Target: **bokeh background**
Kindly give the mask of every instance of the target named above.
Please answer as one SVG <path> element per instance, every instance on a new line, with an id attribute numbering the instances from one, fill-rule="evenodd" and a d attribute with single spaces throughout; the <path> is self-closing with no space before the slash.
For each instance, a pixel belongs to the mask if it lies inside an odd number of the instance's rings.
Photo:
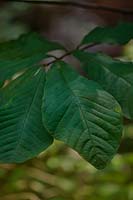
<path id="1" fill-rule="evenodd" d="M 133 200 L 133 122 L 126 119 L 124 119 L 124 125 L 123 138 L 118 153 L 106 169 L 99 171 L 97 170 L 85 161 L 75 152 L 62 143 L 57 141 L 46 151 L 34 159 L 22 164 L 16 165 L 0 164 L 0 200 L 90 200 Z M 113 25 L 120 21 L 133 21 L 133 15 L 125 15 L 98 10 L 97 11 L 78 8 L 30 4 L 0 1 L 0 42 L 1 42 L 16 38 L 22 34 L 31 31 L 36 31 L 50 39 L 58 41 L 65 45 L 68 49 L 74 48 L 86 33 L 97 25 Z M 122 47 L 116 46 L 100 45 L 90 51 L 101 51 L 107 53 L 112 56 L 121 58 L 122 59 L 133 60 L 133 42 L 131 41 L 126 46 Z M 97 0 L 94 1 L 84 0 L 78 2 L 86 3 L 95 2 L 98 6 L 103 4 L 104 5 L 121 8 L 133 9 L 133 1 L 122 0 L 112 1 Z M 71 62 L 78 68 L 79 66 L 73 58 L 69 58 L 69 62 Z"/>

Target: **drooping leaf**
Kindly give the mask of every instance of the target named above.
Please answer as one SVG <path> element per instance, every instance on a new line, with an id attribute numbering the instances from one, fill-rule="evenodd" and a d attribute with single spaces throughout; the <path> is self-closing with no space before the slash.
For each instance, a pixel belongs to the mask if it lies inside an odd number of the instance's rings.
<path id="1" fill-rule="evenodd" d="M 42 37 L 36 33 L 30 33 L 28 34 L 22 35 L 19 39 L 7 42 L 1 43 L 0 46 L 0 87 L 2 86 L 5 80 L 9 79 L 16 73 L 28 67 L 36 64 L 46 57 L 46 53 L 53 50 L 62 49 L 63 47 L 55 42 L 48 41 L 48 40 Z"/>
<path id="2" fill-rule="evenodd" d="M 127 62 L 114 59 L 106 55 L 105 55 L 98 53 L 90 53 L 81 51 L 77 51 L 73 54 L 78 58 L 79 58 L 82 63 L 84 63 L 84 66 L 88 75 L 88 78 L 97 81 L 103 88 L 114 96 L 121 106 L 124 114 L 127 118 L 133 118 L 133 105 L 132 107 L 133 101 L 133 62 Z"/>
<path id="3" fill-rule="evenodd" d="M 25 72 L 22 76 L 13 81 L 1 90 L 0 97 L 0 162 L 9 163 L 16 163 L 23 162 L 27 160 L 32 158 L 47 148 L 51 144 L 53 140 L 44 127 L 42 121 L 41 106 L 45 80 L 45 72 L 40 69 L 40 71 L 37 71 L 29 69 L 29 70 Z"/>
<path id="4" fill-rule="evenodd" d="M 126 23 L 119 23 L 117 26 L 113 27 L 97 27 L 84 37 L 81 43 L 81 44 L 98 43 L 118 44 L 122 45 L 125 44 L 130 41 L 133 37 L 133 23 L 129 23 L 130 22 Z"/>
<path id="5" fill-rule="evenodd" d="M 50 69 L 46 76 L 46 82 L 45 86 L 42 111 L 43 113 L 43 119 L 44 125 L 53 137 L 64 142 L 74 149 L 88 161 L 97 168 L 100 169 L 104 168 L 108 162 L 112 159 L 118 148 L 120 141 L 122 129 L 121 118 L 121 110 L 119 105 L 113 97 L 102 89 L 96 82 L 90 81 L 85 78 L 80 76 L 74 71 L 66 64 L 62 62 L 52 65 L 52 69 Z"/>

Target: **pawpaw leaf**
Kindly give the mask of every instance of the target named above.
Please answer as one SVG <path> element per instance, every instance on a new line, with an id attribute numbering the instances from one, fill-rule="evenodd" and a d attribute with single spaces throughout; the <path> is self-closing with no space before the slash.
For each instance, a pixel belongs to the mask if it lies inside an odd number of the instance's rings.
<path id="1" fill-rule="evenodd" d="M 117 25 L 113 27 L 107 27 L 109 26 L 103 27 L 97 27 L 94 29 L 84 37 L 81 43 L 81 44 L 98 43 L 118 44 L 122 45 L 128 43 L 133 37 L 133 23 L 129 23 L 129 22 L 127 23 L 120 23 Z"/>
<path id="2" fill-rule="evenodd" d="M 122 107 L 123 113 L 126 118 L 133 119 L 133 108 L 132 104 L 133 100 L 133 62 L 122 61 L 114 59 L 106 55 L 99 53 L 91 53 L 80 51 L 75 51 L 74 55 L 83 63 L 84 68 L 87 73 L 89 79 L 91 79 L 99 83 L 105 90 L 113 95 Z"/>
<path id="3" fill-rule="evenodd" d="M 48 40 L 40 36 L 39 34 L 35 33 L 30 33 L 22 35 L 19 39 L 15 40 L 6 42 L 0 44 L 0 87 L 3 85 L 4 81 L 11 78 L 14 74 L 26 69 L 27 68 L 37 64 L 38 63 L 43 59 L 47 57 L 47 53 L 53 50 L 62 49 L 63 49 L 63 47 L 57 43 L 55 42 L 48 41 Z"/>
<path id="4" fill-rule="evenodd" d="M 46 76 L 46 81 L 44 93 L 42 110 L 43 120 L 44 125 L 51 135 L 56 139 L 62 141 L 71 147 L 75 150 L 88 161 L 94 166 L 99 169 L 103 169 L 116 153 L 120 143 L 122 130 L 121 109 L 117 102 L 110 94 L 103 90 L 101 86 L 95 82 L 87 79 L 81 76 L 73 70 L 71 69 L 69 65 L 63 62 L 58 62 L 49 70 Z"/>
<path id="5" fill-rule="evenodd" d="M 44 150 L 53 143 L 53 139 L 46 130 L 43 125 L 42 120 L 41 107 L 45 81 L 45 72 L 41 69 L 36 70 L 30 68 L 22 75 L 2 89 L 0 95 L 0 162 L 9 163 L 20 163 L 32 158 Z"/>

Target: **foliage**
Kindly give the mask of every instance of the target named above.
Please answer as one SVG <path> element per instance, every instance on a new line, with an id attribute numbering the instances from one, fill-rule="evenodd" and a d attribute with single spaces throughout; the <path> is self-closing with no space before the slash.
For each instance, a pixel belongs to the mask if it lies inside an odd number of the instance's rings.
<path id="1" fill-rule="evenodd" d="M 74 50 L 70 52 L 66 52 L 61 58 L 55 58 L 55 60 L 46 64 L 40 66 L 41 61 L 51 56 L 49 52 L 57 49 L 66 50 L 61 45 L 43 38 L 35 33 L 27 34 L 21 37 L 17 40 L 7 42 L 0 45 L 0 78 L 1 82 L 0 95 L 0 162 L 12 163 L 23 162 L 33 157 L 45 149 L 51 144 L 53 139 L 57 139 L 62 141 L 74 149 L 95 167 L 99 169 L 103 169 L 116 153 L 120 143 L 122 132 L 122 115 L 133 119 L 133 107 L 131 103 L 133 98 L 132 78 L 133 72 L 133 63 L 129 62 L 114 60 L 107 56 L 98 53 L 94 54 L 86 53 L 85 49 L 94 43 L 112 43 L 125 44 L 133 38 L 133 24 L 120 24 L 114 28 L 104 29 L 97 28 L 86 36 L 81 44 Z M 70 54 L 79 59 L 84 65 L 90 80 L 80 75 L 61 59 Z M 124 30 L 128 28 L 129 35 Z M 102 39 L 96 36 L 102 34 Z M 113 88 L 112 82 L 115 83 L 115 88 Z M 87 43 L 86 47 L 81 45 Z"/>
<path id="2" fill-rule="evenodd" d="M 103 168 L 116 152 L 121 136 L 121 115 L 119 114 L 120 108 L 118 104 L 115 99 L 103 90 L 96 82 L 90 81 L 76 73 L 66 64 L 64 62 L 60 62 L 55 64 L 47 74 L 47 78 L 45 86 L 45 90 L 43 102 L 43 120 L 46 127 L 54 138 L 61 140 L 79 152 L 82 156 L 96 167 L 99 168 Z M 55 84 L 53 85 L 53 80 Z"/>
<path id="3" fill-rule="evenodd" d="M 123 62 L 119 60 L 115 59 L 113 59 L 110 57 L 106 55 L 99 53 L 93 53 L 78 51 L 77 51 L 73 54 L 82 62 L 84 66 L 83 66 L 86 71 L 87 75 L 100 84 L 103 88 L 104 89 L 113 95 L 120 104 L 122 108 L 124 116 L 132 120 L 133 116 L 132 98 L 133 86 L 133 63 L 131 62 Z"/>
<path id="4" fill-rule="evenodd" d="M 81 43 L 82 44 L 93 43 L 91 42 L 100 43 L 117 44 L 126 44 L 132 37 L 133 39 L 133 24 L 131 23 L 119 23 L 116 27 L 110 28 L 112 27 L 97 27 L 90 33 L 86 35 Z"/>

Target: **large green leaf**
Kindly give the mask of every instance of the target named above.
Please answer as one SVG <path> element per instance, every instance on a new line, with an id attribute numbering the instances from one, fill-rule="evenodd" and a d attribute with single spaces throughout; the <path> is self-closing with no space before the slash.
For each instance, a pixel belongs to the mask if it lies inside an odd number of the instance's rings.
<path id="1" fill-rule="evenodd" d="M 0 86 L 2 86 L 5 80 L 11 78 L 15 73 L 28 67 L 34 65 L 39 62 L 46 57 L 46 53 L 47 53 L 50 51 L 63 48 L 62 46 L 54 42 L 49 41 L 46 39 L 40 36 L 36 33 L 30 33 L 28 34 L 22 35 L 19 39 L 7 42 L 1 43 L 0 46 Z"/>
<path id="2" fill-rule="evenodd" d="M 92 79 L 98 82 L 103 88 L 114 96 L 117 100 L 121 106 L 124 114 L 127 118 L 133 118 L 133 105 L 132 107 L 133 101 L 133 62 L 126 62 L 114 59 L 108 56 L 98 53 L 90 53 L 81 51 L 77 51 L 73 54 L 78 58 L 79 58 L 82 63 L 84 63 L 85 68 L 88 75 L 89 79 Z"/>
<path id="3" fill-rule="evenodd" d="M 82 77 L 70 68 L 67 64 L 62 62 L 54 64 L 47 74 L 46 79 L 45 89 L 43 103 L 43 119 L 44 125 L 53 137 L 59 140 L 63 141 L 78 152 L 88 161 L 97 168 L 100 169 L 104 168 L 106 165 L 112 158 L 117 151 L 120 141 L 122 129 L 121 118 L 121 110 L 119 105 L 113 97 L 102 89 L 98 84 L 92 81 L 87 80 L 86 78 Z"/>
<path id="4" fill-rule="evenodd" d="M 125 44 L 133 38 L 133 23 L 119 23 L 117 26 L 113 27 L 97 27 L 88 34 L 86 35 L 81 43 L 81 44 L 98 43 L 118 44 Z"/>
<path id="5" fill-rule="evenodd" d="M 42 98 L 44 89 L 45 77 L 45 73 L 43 70 L 37 71 L 30 69 L 17 79 L 13 81 L 7 86 L 3 88 L 0 94 L 0 162 L 11 163 L 19 163 L 34 157 L 39 153 L 44 150 L 51 144 L 53 140 L 52 138 L 45 129 L 42 123 L 42 116 L 41 112 Z"/>

